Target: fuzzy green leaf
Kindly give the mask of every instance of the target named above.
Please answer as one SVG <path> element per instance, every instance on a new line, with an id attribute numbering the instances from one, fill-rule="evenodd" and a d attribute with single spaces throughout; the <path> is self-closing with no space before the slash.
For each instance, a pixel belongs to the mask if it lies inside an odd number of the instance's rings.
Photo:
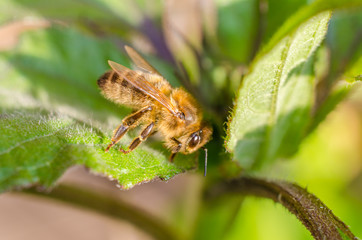
<path id="1" fill-rule="evenodd" d="M 117 180 L 122 188 L 127 189 L 137 184 L 151 180 L 155 178 L 168 179 L 179 173 L 196 167 L 195 155 L 179 156 L 175 159 L 175 165 L 168 162 L 168 152 L 156 142 L 152 144 L 152 149 L 146 142 L 130 154 L 124 155 L 117 150 L 118 145 L 105 154 L 104 150 L 112 135 L 112 131 L 131 110 L 111 103 L 102 97 L 96 83 L 97 78 L 106 70 L 110 68 L 106 65 L 108 58 L 128 66 L 128 62 L 117 47 L 105 41 L 98 41 L 67 28 L 52 28 L 45 30 L 35 31 L 24 34 L 17 50 L 0 54 L 0 67 L 3 78 L 0 83 L 0 191 L 26 187 L 34 184 L 49 187 L 54 185 L 56 181 L 66 169 L 73 165 L 83 164 L 89 168 L 91 172 L 104 175 Z M 121 143 L 125 148 L 133 138 L 128 135 L 121 139 Z M 133 135 L 138 135 L 137 128 Z"/>
<path id="2" fill-rule="evenodd" d="M 109 141 L 107 134 L 98 129 L 80 121 L 61 114 L 44 112 L 39 114 L 39 109 L 29 110 L 20 109 L 20 111 L 3 113 L 0 116 L 0 161 L 0 192 L 12 189 L 30 186 L 35 184 L 47 187 L 53 186 L 58 178 L 71 166 L 84 163 L 92 172 L 105 175 L 118 181 L 122 188 L 128 189 L 139 183 L 146 182 L 158 177 L 166 180 L 188 168 L 195 168 L 195 163 L 191 158 L 182 160 L 182 167 L 176 165 L 180 163 L 180 159 L 174 164 L 169 163 L 165 153 L 146 147 L 142 147 L 131 154 L 125 155 L 114 149 L 107 153 L 103 150 Z"/>
<path id="3" fill-rule="evenodd" d="M 312 18 L 298 28 L 296 32 L 286 37 L 267 54 L 256 62 L 252 71 L 246 76 L 240 89 L 231 121 L 229 122 L 228 137 L 226 141 L 226 146 L 229 151 L 234 152 L 234 156 L 240 163 L 244 167 L 260 166 L 275 159 L 277 155 L 281 156 L 289 154 L 295 150 L 307 126 L 309 113 L 313 102 L 313 89 L 314 83 L 312 55 L 325 36 L 331 12 L 325 12 Z"/>

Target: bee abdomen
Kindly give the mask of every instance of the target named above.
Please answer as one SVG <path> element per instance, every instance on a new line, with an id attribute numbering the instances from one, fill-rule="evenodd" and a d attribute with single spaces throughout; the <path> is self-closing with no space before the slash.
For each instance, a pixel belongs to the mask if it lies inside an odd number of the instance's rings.
<path id="1" fill-rule="evenodd" d="M 144 95 L 141 91 L 135 88 L 129 83 L 125 79 L 124 81 L 124 76 L 120 76 L 119 74 L 114 71 L 107 71 L 98 79 L 97 83 L 102 92 L 103 95 L 110 100 L 116 103 L 129 106 L 133 108 L 136 107 L 145 106 L 145 104 L 150 104 L 149 98 Z"/>
<path id="2" fill-rule="evenodd" d="M 107 88 L 107 84 L 108 85 L 111 83 L 116 83 L 117 79 L 118 78 L 119 78 L 118 74 L 113 71 L 107 71 L 98 79 L 97 83 L 99 87 L 99 88 L 103 90 Z"/>

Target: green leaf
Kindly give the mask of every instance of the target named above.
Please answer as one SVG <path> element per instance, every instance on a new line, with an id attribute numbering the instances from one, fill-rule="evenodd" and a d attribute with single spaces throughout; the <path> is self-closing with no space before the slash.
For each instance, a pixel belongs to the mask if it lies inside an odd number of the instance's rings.
<path id="1" fill-rule="evenodd" d="M 312 55 L 323 39 L 326 33 L 329 19 L 331 15 L 329 11 L 312 18 L 298 28 L 296 32 L 286 37 L 267 54 L 256 62 L 251 72 L 246 76 L 240 89 L 232 117 L 229 125 L 226 146 L 229 151 L 234 152 L 234 156 L 240 163 L 244 167 L 260 166 L 267 162 L 273 161 L 277 155 L 288 155 L 295 150 L 308 124 L 308 116 L 313 103 L 314 78 L 313 73 L 313 60 Z"/>
<path id="2" fill-rule="evenodd" d="M 103 150 L 109 141 L 108 134 L 98 129 L 80 121 L 57 113 L 39 113 L 39 109 L 29 110 L 22 109 L 14 112 L 1 113 L 0 129 L 2 133 L 0 137 L 0 192 L 16 188 L 26 187 L 35 184 L 47 187 L 53 186 L 58 178 L 72 165 L 83 164 L 89 168 L 92 172 L 105 175 L 118 181 L 122 188 L 128 189 L 139 183 L 146 182 L 158 177 L 166 180 L 188 168 L 195 168 L 195 162 L 190 158 L 182 163 L 183 167 L 177 167 L 178 159 L 176 165 L 169 163 L 164 153 L 144 146 L 136 150 L 131 154 L 125 155 L 114 149 L 107 153 Z"/>
<path id="3" fill-rule="evenodd" d="M 0 166 L 0 191 L 25 187 L 36 184 L 46 187 L 53 186 L 57 180 L 67 168 L 74 165 L 83 164 L 89 168 L 91 172 L 105 175 L 118 181 L 122 188 L 128 189 L 136 184 L 149 181 L 155 178 L 168 179 L 179 173 L 196 168 L 195 155 L 179 156 L 175 159 L 175 164 L 168 163 L 168 152 L 156 142 L 151 147 L 144 143 L 132 153 L 125 155 L 118 151 L 117 146 L 108 153 L 104 152 L 105 147 L 109 144 L 112 131 L 131 110 L 112 104 L 102 97 L 96 85 L 96 80 L 105 70 L 110 68 L 106 65 L 108 58 L 128 66 L 128 61 L 115 46 L 106 41 L 99 41 L 71 29 L 63 28 L 52 28 L 45 30 L 35 31 L 24 34 L 17 49 L 0 55 L 0 67 L 3 79 L 0 83 Z M 130 143 L 132 137 L 126 136 L 121 140 L 121 145 Z"/>

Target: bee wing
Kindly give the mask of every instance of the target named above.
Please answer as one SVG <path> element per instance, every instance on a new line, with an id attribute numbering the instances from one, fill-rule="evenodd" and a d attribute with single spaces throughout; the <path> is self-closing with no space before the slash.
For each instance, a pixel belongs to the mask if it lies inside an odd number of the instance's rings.
<path id="1" fill-rule="evenodd" d="M 151 97 L 161 104 L 167 109 L 174 115 L 175 115 L 176 117 L 179 112 L 178 108 L 174 106 L 168 98 L 160 91 L 156 88 L 141 75 L 136 72 L 125 67 L 119 64 L 109 60 L 108 62 L 112 69 L 116 72 L 135 87 L 141 91 L 145 94 Z"/>
<path id="2" fill-rule="evenodd" d="M 149 73 L 156 74 L 162 76 L 157 70 L 153 67 L 137 52 L 132 48 L 126 45 L 125 48 L 126 51 L 129 56 L 135 64 L 136 66 L 145 71 Z"/>

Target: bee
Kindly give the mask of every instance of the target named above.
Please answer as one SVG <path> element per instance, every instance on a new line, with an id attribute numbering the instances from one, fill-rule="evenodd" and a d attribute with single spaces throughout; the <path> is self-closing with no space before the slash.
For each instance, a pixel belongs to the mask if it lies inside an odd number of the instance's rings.
<path id="1" fill-rule="evenodd" d="M 113 146 L 131 129 L 139 125 L 145 125 L 139 136 L 133 139 L 127 150 L 121 148 L 120 151 L 125 154 L 129 153 L 135 149 L 151 135 L 156 132 L 160 132 L 164 139 L 164 144 L 171 152 L 169 159 L 172 162 L 177 153 L 188 154 L 195 152 L 200 148 L 205 149 L 205 166 L 204 175 L 206 175 L 207 161 L 207 149 L 203 147 L 210 139 L 212 134 L 212 127 L 204 121 L 202 112 L 196 100 L 187 92 L 182 88 L 172 88 L 168 81 L 153 67 L 132 48 L 125 45 L 126 52 L 139 70 L 132 70 L 124 66 L 112 61 L 107 61 L 112 69 L 106 72 L 97 81 L 99 87 L 104 97 L 118 104 L 124 105 L 134 109 L 133 113 L 123 119 L 121 124 L 115 129 L 110 143 L 106 149 L 106 153 Z"/>

